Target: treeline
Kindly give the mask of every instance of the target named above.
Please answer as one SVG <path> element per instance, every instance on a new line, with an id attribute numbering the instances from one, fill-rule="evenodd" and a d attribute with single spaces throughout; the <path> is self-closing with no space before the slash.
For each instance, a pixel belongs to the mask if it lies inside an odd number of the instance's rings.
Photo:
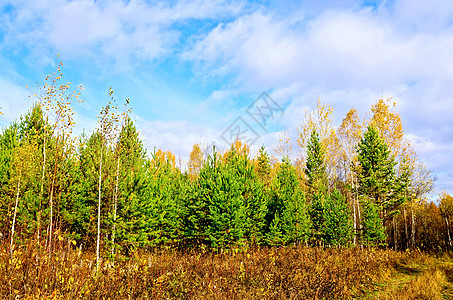
<path id="1" fill-rule="evenodd" d="M 260 245 L 283 245 L 294 244 L 332 246 L 367 246 L 390 247 L 399 250 L 412 247 L 428 250 L 451 249 L 451 223 L 453 219 L 453 198 L 445 193 L 437 205 L 425 198 L 432 188 L 433 178 L 420 162 L 404 136 L 399 116 L 392 110 L 390 101 L 380 100 L 374 105 L 369 119 L 360 121 L 354 108 L 349 112 L 338 129 L 333 128 L 331 117 L 332 109 L 319 101 L 312 111 L 307 110 L 297 138 L 298 152 L 293 151 L 291 139 L 284 135 L 276 152 L 281 159 L 271 156 L 263 145 L 255 157 L 251 157 L 248 145 L 236 141 L 225 153 L 218 153 L 214 147 L 206 157 L 198 144 L 194 145 L 185 171 L 180 169 L 172 152 L 159 150 L 147 154 L 130 114 L 127 101 L 122 109 L 115 104 L 113 89 L 109 91 L 110 102 L 100 111 L 98 126 L 91 134 L 75 138 L 71 135 L 74 124 L 71 102 L 80 96 L 76 91 L 69 93 L 69 85 L 57 85 L 62 73 L 58 73 L 47 77 L 37 101 L 20 120 L 3 129 L 0 138 L 0 229 L 4 240 L 9 241 L 12 252 L 15 245 L 33 241 L 51 249 L 57 244 L 65 243 L 96 251 L 98 255 L 114 255 L 119 252 L 128 253 L 139 248 L 163 247 L 219 249 L 237 249 Z"/>

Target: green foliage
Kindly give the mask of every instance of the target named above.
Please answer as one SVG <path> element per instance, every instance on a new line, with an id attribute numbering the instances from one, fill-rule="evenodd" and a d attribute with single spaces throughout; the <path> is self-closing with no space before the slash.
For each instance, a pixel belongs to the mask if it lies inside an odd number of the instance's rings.
<path id="1" fill-rule="evenodd" d="M 0 136 L 0 213 L 2 217 L 0 219 L 0 227 L 2 232 L 9 232 L 8 226 L 9 228 L 11 217 L 11 206 L 13 202 L 13 194 L 11 190 L 10 181 L 13 175 L 13 154 L 14 150 L 19 144 L 19 132 L 17 123 L 12 123 L 9 127 L 5 128 Z"/>
<path id="2" fill-rule="evenodd" d="M 198 190 L 189 201 L 188 207 L 196 216 L 188 216 L 188 238 L 207 245 L 216 249 L 227 248 L 231 245 L 243 247 L 250 243 L 260 243 L 262 239 L 261 231 L 264 225 L 264 217 L 266 213 L 266 204 L 263 192 L 263 185 L 257 178 L 253 165 L 246 155 L 237 153 L 236 149 L 232 147 L 231 152 L 224 162 L 218 160 L 216 152 L 211 156 L 200 171 L 197 189 Z"/>
<path id="3" fill-rule="evenodd" d="M 265 149 L 264 145 L 260 147 L 259 152 L 257 158 L 257 167 L 256 171 L 258 175 L 258 177 L 266 186 L 269 184 L 270 180 L 270 171 L 271 173 L 270 159 L 268 154 Z"/>
<path id="4" fill-rule="evenodd" d="M 308 141 L 307 150 L 307 154 L 306 167 L 305 172 L 308 178 L 308 183 L 310 195 L 313 195 L 319 192 L 324 193 L 327 191 L 327 177 L 325 161 L 325 151 L 322 144 L 321 144 L 319 135 L 314 128 Z"/>
<path id="5" fill-rule="evenodd" d="M 295 169 L 288 158 L 284 158 L 281 164 L 272 184 L 272 188 L 271 197 L 268 208 L 267 223 L 268 221 L 266 239 L 267 243 L 271 245 L 277 245 L 302 242 L 308 241 L 311 233 L 311 222 L 307 212 L 307 207 L 305 197 L 300 188 Z"/>
<path id="6" fill-rule="evenodd" d="M 335 246 L 346 245 L 351 242 L 352 234 L 352 222 L 350 216 L 350 210 L 343 195 L 336 189 L 334 189 L 327 199 L 324 205 L 323 228 L 323 239 L 326 244 Z"/>
<path id="7" fill-rule="evenodd" d="M 244 249 L 257 245 L 315 244 L 329 246 L 349 245 L 353 236 L 351 218 L 358 224 L 357 231 L 362 233 L 362 243 L 372 246 L 383 246 L 390 231 L 397 245 L 416 245 L 424 249 L 452 247 L 452 215 L 448 199 L 442 201 L 440 207 L 420 201 L 408 201 L 414 194 L 412 164 L 401 161 L 395 175 L 395 162 L 375 127 L 369 126 L 357 148 L 357 182 L 334 182 L 342 176 L 333 176 L 329 182 L 326 170 L 325 151 L 317 132 L 313 130 L 308 142 L 305 168 L 298 162 L 294 166 L 288 157 L 274 167 L 263 145 L 253 160 L 248 156 L 249 148 L 238 141 L 223 155 L 215 152 L 204 161 L 199 146 L 194 148 L 188 170 L 183 173 L 176 165 L 176 159 L 172 152 L 157 150 L 148 158 L 134 122 L 128 116 L 127 106 L 122 115 L 117 113 L 117 108 L 111 103 L 102 110 L 100 127 L 88 136 L 84 134 L 79 138 L 77 149 L 70 135 L 72 128 L 72 113 L 57 105 L 54 109 L 62 109 L 54 124 L 49 124 L 46 113 L 51 117 L 50 111 L 36 104 L 16 123 L 4 128 L 0 136 L 0 229 L 4 236 L 13 235 L 17 246 L 35 239 L 41 244 L 52 239 L 46 246 L 51 249 L 64 237 L 69 237 L 84 248 L 92 249 L 98 242 L 96 234 L 100 236 L 101 255 L 112 258 L 137 251 L 142 248 L 178 248 L 197 247 L 217 250 Z M 350 191 L 349 204 L 338 190 L 328 191 L 334 185 Z M 363 207 L 356 200 L 354 193 L 359 194 Z M 11 225 L 16 220 L 14 234 Z M 96 226 L 99 219 L 100 231 Z"/>
<path id="8" fill-rule="evenodd" d="M 381 217 L 379 215 L 380 210 L 378 206 L 374 202 L 369 200 L 365 200 L 364 214 L 363 219 L 363 232 L 362 236 L 366 245 L 373 246 L 384 246 L 387 238 Z"/>
<path id="9" fill-rule="evenodd" d="M 392 196 L 395 181 L 394 168 L 395 164 L 394 159 L 390 156 L 390 152 L 387 145 L 379 136 L 378 130 L 374 126 L 370 125 L 364 135 L 357 147 L 359 167 L 358 168 L 358 172 L 359 194 L 371 200 L 380 207 L 383 208 L 391 207 L 394 202 Z"/>

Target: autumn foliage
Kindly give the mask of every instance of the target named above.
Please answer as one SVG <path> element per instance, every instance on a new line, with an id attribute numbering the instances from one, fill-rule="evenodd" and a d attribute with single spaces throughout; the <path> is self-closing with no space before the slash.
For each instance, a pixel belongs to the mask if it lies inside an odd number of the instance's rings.
<path id="1" fill-rule="evenodd" d="M 438 204 L 428 201 L 434 178 L 418 159 L 412 146 L 405 137 L 402 122 L 391 100 L 379 99 L 371 108 L 369 118 L 361 119 L 355 109 L 350 110 L 337 129 L 334 124 L 332 107 L 318 100 L 313 108 L 305 111 L 295 142 L 284 132 L 275 153 L 269 153 L 264 145 L 254 157 L 250 146 L 237 139 L 223 154 L 213 148 L 203 152 L 199 144 L 194 144 L 186 169 L 171 151 L 160 149 L 147 152 L 131 115 L 128 98 L 123 106 L 117 103 L 113 89 L 109 88 L 107 104 L 100 111 L 97 126 L 89 135 L 73 136 L 74 105 L 82 95 L 76 90 L 70 92 L 70 83 L 60 83 L 63 75 L 59 64 L 58 70 L 48 76 L 33 97 L 36 101 L 22 118 L 4 129 L 0 137 L 0 225 L 2 244 L 0 255 L 0 293 L 6 297 L 91 298 L 296 298 L 352 298 L 378 290 L 376 283 L 397 270 L 400 263 L 411 259 L 421 250 L 440 252 L 452 249 L 453 199 L 446 192 L 441 195 Z M 449 273 L 437 267 L 424 275 L 445 278 Z M 409 250 L 406 254 L 387 250 Z"/>

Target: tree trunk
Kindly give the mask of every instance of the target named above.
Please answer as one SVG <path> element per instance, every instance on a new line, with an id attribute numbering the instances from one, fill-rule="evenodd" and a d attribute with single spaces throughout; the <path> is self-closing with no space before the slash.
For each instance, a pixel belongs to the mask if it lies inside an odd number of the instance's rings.
<path id="1" fill-rule="evenodd" d="M 356 213 L 355 196 L 353 196 L 353 218 L 354 232 L 354 236 L 353 240 L 355 246 L 356 245 L 357 235 L 357 224 Z"/>
<path id="2" fill-rule="evenodd" d="M 116 182 L 114 198 L 114 216 L 113 223 L 112 242 L 112 247 L 111 251 L 112 257 L 114 254 L 114 248 L 115 238 L 116 224 L 117 208 L 118 190 L 119 178 L 119 174 L 120 158 L 118 154 L 117 163 L 116 178 Z"/>
<path id="3" fill-rule="evenodd" d="M 101 145 L 101 155 L 100 159 L 99 176 L 98 198 L 98 212 L 97 229 L 97 233 L 96 254 L 96 269 L 98 272 L 99 268 L 99 263 L 100 257 L 99 253 L 100 245 L 100 228 L 101 200 L 101 196 L 102 170 L 103 151 L 103 147 Z"/>
<path id="4" fill-rule="evenodd" d="M 450 226 L 448 220 L 448 219 L 445 215 L 445 219 L 447 227 L 447 233 L 449 242 L 449 246 L 451 250 L 452 248 L 452 241 L 450 231 Z"/>
<path id="5" fill-rule="evenodd" d="M 395 216 L 393 216 L 393 228 L 394 244 L 394 249 L 395 251 L 398 250 L 398 246 L 397 231 L 398 233 L 397 226 L 397 221 Z"/>
<path id="6" fill-rule="evenodd" d="M 405 227 L 405 247 L 407 250 L 408 246 L 408 230 L 407 221 L 406 210 L 404 206 L 403 208 L 404 223 Z"/>
<path id="7" fill-rule="evenodd" d="M 49 233 L 49 240 L 48 244 L 49 254 L 51 251 L 52 244 L 53 226 L 52 228 L 53 222 L 53 196 L 54 192 L 55 176 L 54 176 L 52 180 L 52 183 L 50 196 L 49 200 L 50 204 L 50 214 Z"/>
<path id="8" fill-rule="evenodd" d="M 415 246 L 415 218 L 413 204 L 411 206 L 411 216 L 412 220 L 411 229 L 411 234 L 412 248 L 416 247 Z"/>
<path id="9" fill-rule="evenodd" d="M 41 213 L 43 196 L 44 186 L 45 171 L 46 161 L 46 138 L 44 135 L 43 150 L 43 164 L 42 169 L 41 184 L 40 189 L 38 209 L 37 218 L 37 239 L 39 245 L 40 239 L 41 219 Z"/>
<path id="10" fill-rule="evenodd" d="M 14 213 L 12 225 L 11 234 L 11 240 L 10 247 L 11 257 L 13 254 L 13 250 L 14 236 L 16 219 L 18 206 L 19 199 L 20 187 L 21 174 L 19 172 L 19 177 L 17 186 L 16 199 Z"/>

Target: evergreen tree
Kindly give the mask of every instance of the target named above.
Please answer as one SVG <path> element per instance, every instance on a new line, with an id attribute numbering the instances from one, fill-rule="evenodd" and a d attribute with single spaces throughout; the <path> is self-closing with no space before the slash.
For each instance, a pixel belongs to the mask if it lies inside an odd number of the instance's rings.
<path id="1" fill-rule="evenodd" d="M 394 168 L 396 163 L 390 153 L 388 146 L 380 137 L 377 128 L 370 124 L 357 148 L 358 158 L 357 179 L 358 177 L 358 193 L 365 202 L 371 202 L 379 208 L 379 219 L 382 223 L 378 228 L 376 222 L 378 221 L 373 214 L 374 210 L 371 204 L 367 204 L 369 212 L 364 215 L 362 222 L 371 224 L 376 227 L 368 227 L 372 232 L 385 230 L 384 222 L 389 220 L 392 216 L 392 211 L 396 211 L 400 203 L 397 191 L 398 187 L 395 178 Z M 367 242 L 371 237 L 364 236 L 364 238 Z M 367 216 L 375 218 L 371 220 L 366 220 Z M 376 235 L 376 239 L 382 237 L 381 235 Z M 363 233 L 367 235 L 365 227 Z"/>
<path id="2" fill-rule="evenodd" d="M 0 228 L 2 233 L 9 232 L 10 228 L 12 214 L 11 211 L 11 207 L 13 200 L 11 192 L 10 182 L 13 176 L 14 171 L 13 166 L 13 155 L 15 150 L 19 145 L 20 141 L 19 136 L 19 129 L 17 123 L 12 123 L 11 125 L 3 129 L 2 133 L 0 136 Z"/>
<path id="3" fill-rule="evenodd" d="M 197 216 L 189 216 L 189 224 L 188 231 L 189 237 L 217 249 L 226 248 L 233 246 L 243 247 L 250 243 L 260 243 L 262 239 L 261 233 L 264 225 L 264 218 L 266 211 L 266 204 L 263 192 L 263 186 L 258 179 L 253 165 L 245 153 L 238 153 L 233 145 L 222 163 L 217 157 L 215 150 L 212 157 L 208 157 L 208 160 L 200 171 L 196 196 L 191 199 L 188 204 L 189 208 Z M 196 232 L 197 228 L 200 232 Z"/>
<path id="4" fill-rule="evenodd" d="M 312 236 L 315 242 L 319 243 L 323 240 L 324 230 L 324 222 L 326 195 L 320 192 L 316 192 L 315 194 L 311 195 L 311 202 L 309 208 L 309 213 L 312 224 Z"/>
<path id="5" fill-rule="evenodd" d="M 352 236 L 352 222 L 350 218 L 350 209 L 343 195 L 335 188 L 332 193 L 326 199 L 324 207 L 323 224 L 323 239 L 326 244 L 336 246 L 348 244 L 351 240 Z"/>
<path id="6" fill-rule="evenodd" d="M 306 167 L 305 172 L 308 178 L 309 194 L 313 195 L 319 192 L 322 193 L 327 193 L 327 177 L 324 154 L 324 150 L 319 137 L 318 133 L 313 129 L 309 140 L 307 146 L 307 156 Z"/>
<path id="7" fill-rule="evenodd" d="M 317 132 L 313 129 L 307 145 L 307 158 L 305 172 L 308 178 L 308 185 L 310 204 L 310 216 L 312 221 L 314 238 L 318 241 L 322 240 L 323 232 L 325 201 L 328 192 L 327 185 L 327 176 L 324 157 L 324 150 Z"/>
<path id="8" fill-rule="evenodd" d="M 266 237 L 267 243 L 271 245 L 275 245 L 286 244 L 296 242 L 306 242 L 310 236 L 311 230 L 311 223 L 307 211 L 306 203 L 304 195 L 301 190 L 298 181 L 296 171 L 288 158 L 284 158 L 275 178 L 272 185 L 272 190 L 271 199 L 269 203 L 267 217 L 268 229 Z"/>
<path id="9" fill-rule="evenodd" d="M 382 209 L 387 208 L 392 206 L 394 202 L 393 191 L 395 187 L 394 182 L 394 168 L 395 164 L 394 159 L 390 156 L 390 152 L 387 145 L 379 136 L 377 129 L 372 125 L 370 125 L 364 135 L 359 144 L 357 149 L 359 166 L 358 167 L 358 172 L 359 194 L 366 198 L 371 200 Z"/>
<path id="10" fill-rule="evenodd" d="M 136 212 L 136 208 L 132 207 L 142 202 L 138 200 L 144 195 L 143 190 L 146 179 L 145 173 L 146 155 L 143 145 L 133 121 L 126 115 L 125 121 L 121 129 L 115 149 L 115 184 L 113 196 L 114 200 L 113 209 L 109 217 L 110 226 L 112 229 L 112 246 L 120 248 L 129 244 L 130 236 L 133 232 L 128 224 L 132 215 Z"/>
<path id="11" fill-rule="evenodd" d="M 99 194 L 99 169 L 102 150 L 104 152 L 103 157 L 105 159 L 107 152 L 106 148 L 101 145 L 102 141 L 100 133 L 95 130 L 88 139 L 84 133 L 79 139 L 79 159 L 76 165 L 77 171 L 74 172 L 75 178 L 75 183 L 73 189 L 74 194 L 68 203 L 68 211 L 66 215 L 66 221 L 71 231 L 76 239 L 80 239 L 88 246 L 94 245 L 97 230 L 96 223 L 98 192 Z M 109 185 L 103 184 L 101 192 L 102 215 L 105 216 L 108 210 L 108 189 Z M 107 177 L 104 169 L 101 180 L 106 181 Z M 106 226 L 103 221 L 102 226 L 104 229 Z"/>
<path id="12" fill-rule="evenodd" d="M 257 158 L 257 171 L 258 177 L 265 186 L 268 186 L 270 181 L 270 173 L 271 169 L 269 156 L 265 149 L 264 145 L 262 145 L 259 150 L 259 152 Z"/>
<path id="13" fill-rule="evenodd" d="M 178 169 L 173 168 L 171 161 L 167 159 L 163 161 L 158 157 L 160 154 L 153 153 L 152 161 L 148 166 L 143 189 L 140 189 L 138 196 L 133 203 L 132 208 L 129 214 L 135 222 L 133 234 L 129 233 L 132 238 L 132 242 L 138 242 L 140 246 L 158 246 L 165 245 L 169 246 L 179 244 L 183 236 L 182 229 L 182 223 L 181 198 L 179 194 L 181 191 L 179 183 L 182 175 Z"/>
<path id="14" fill-rule="evenodd" d="M 381 217 L 379 215 L 380 210 L 377 204 L 370 200 L 366 200 L 364 207 L 364 213 L 362 227 L 363 225 L 363 232 L 362 236 L 364 241 L 366 245 L 371 246 L 384 246 L 387 238 Z"/>

